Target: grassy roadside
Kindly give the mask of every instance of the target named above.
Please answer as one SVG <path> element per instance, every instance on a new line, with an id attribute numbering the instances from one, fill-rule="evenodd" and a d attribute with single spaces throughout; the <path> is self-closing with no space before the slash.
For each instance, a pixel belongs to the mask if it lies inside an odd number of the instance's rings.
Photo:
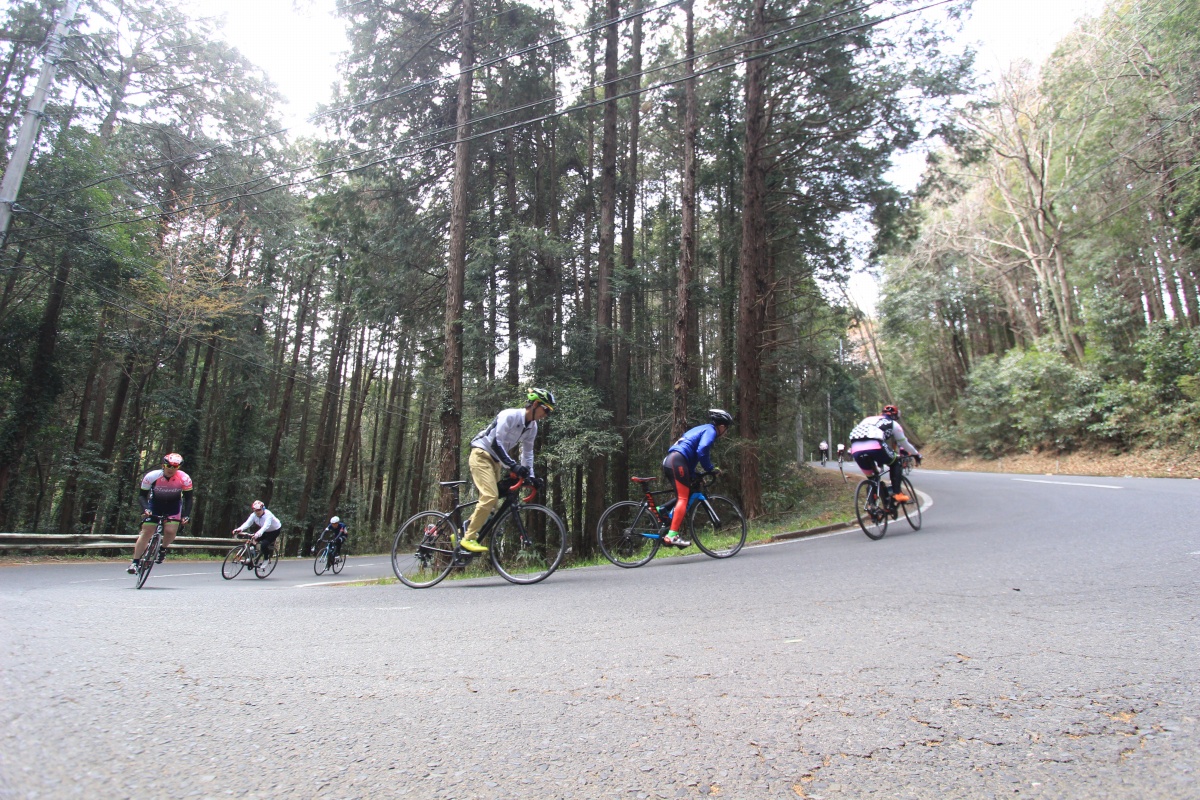
<path id="1" fill-rule="evenodd" d="M 923 468 L 952 471 L 999 472 L 1027 474 L 1088 476 L 1093 477 L 1146 477 L 1200 479 L 1200 462 L 1193 450 L 1181 448 L 1160 448 L 1118 452 L 1096 449 L 1081 450 L 1068 453 L 1042 453 L 1036 452 L 1012 454 L 992 459 L 977 457 L 963 457 L 931 448 L 924 453 Z"/>

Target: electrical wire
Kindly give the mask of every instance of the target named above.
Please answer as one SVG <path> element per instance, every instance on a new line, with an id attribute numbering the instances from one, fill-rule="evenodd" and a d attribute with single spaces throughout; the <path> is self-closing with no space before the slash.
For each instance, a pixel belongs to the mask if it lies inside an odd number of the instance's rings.
<path id="1" fill-rule="evenodd" d="M 606 20 L 570 34 L 499 56 L 465 70 L 418 82 L 397 90 L 362 101 L 329 109 L 310 116 L 305 120 L 310 123 L 326 117 L 359 110 L 392 99 L 484 69 L 513 57 L 526 54 L 546 46 L 560 44 L 614 24 L 614 20 Z M 152 174 L 164 168 L 181 164 L 190 164 L 209 160 L 199 157 L 209 153 L 211 158 L 221 151 L 230 150 L 236 146 L 274 137 L 289 131 L 288 126 L 267 132 L 215 145 L 188 155 L 161 161 L 142 169 L 100 177 L 88 183 L 44 193 L 36 196 L 25 198 L 26 203 L 80 191 L 114 180 L 126 179 L 140 175 Z M 638 10 L 617 18 L 616 24 L 677 5 L 683 0 L 671 0 L 660 5 Z M 453 32 L 463 26 L 459 24 L 438 32 L 438 35 Z"/>
<path id="2" fill-rule="evenodd" d="M 280 189 L 301 186 L 343 174 L 348 174 L 455 145 L 461 140 L 455 140 L 300 179 L 277 184 L 263 189 L 242 192 L 218 199 L 174 209 L 167 213 L 177 214 L 249 198 Z M 799 42 L 764 51 L 696 71 L 695 78 L 723 69 L 766 58 L 833 38 L 873 27 L 899 18 L 953 2 L 958 0 L 938 0 L 927 4 Z M 683 76 L 607 98 L 574 105 L 565 109 L 463 137 L 462 141 L 471 141 L 602 105 L 609 102 L 642 94 L 686 81 L 689 77 Z M 859 6 L 779 31 L 775 31 L 730 45 L 720 47 L 695 57 L 703 57 L 711 53 L 723 52 L 748 43 L 834 19 L 865 7 Z M 382 146 L 279 171 L 225 187 L 244 186 L 321 165 L 381 150 Z M 162 215 L 161 211 L 154 214 L 133 217 L 106 224 L 75 228 L 79 231 L 90 231 L 149 220 Z M 492 118 L 563 98 L 559 95 L 553 95 L 518 108 L 498 111 L 486 116 Z M 92 217 L 87 220 L 100 219 L 156 206 L 150 203 L 144 205 Z M 457 126 L 445 127 L 401 141 L 407 143 L 454 130 Z M 649 75 L 683 63 L 689 59 L 680 60 L 642 71 L 639 75 Z M 48 235 L 10 240 L 18 244 L 54 237 Z M 604 82 L 590 87 L 591 91 L 608 84 Z M 623 76 L 617 82 L 628 80 L 629 76 Z M 69 220 L 73 224 L 84 220 Z"/>

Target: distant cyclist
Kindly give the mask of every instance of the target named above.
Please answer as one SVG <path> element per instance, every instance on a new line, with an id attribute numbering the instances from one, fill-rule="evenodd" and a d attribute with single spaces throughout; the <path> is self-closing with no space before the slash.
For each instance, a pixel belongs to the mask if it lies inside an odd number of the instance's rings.
<path id="1" fill-rule="evenodd" d="M 851 432 L 851 455 L 867 477 L 873 476 L 877 468 L 888 467 L 895 502 L 908 502 L 912 499 L 900 492 L 902 477 L 902 465 L 896 450 L 906 449 L 912 454 L 917 463 L 921 463 L 922 457 L 916 447 L 906 439 L 904 430 L 899 422 L 900 412 L 896 405 L 884 405 L 880 415 L 864 418 Z"/>
<path id="2" fill-rule="evenodd" d="M 348 535 L 348 529 L 338 516 L 332 516 L 328 526 L 324 529 L 313 547 L 313 554 L 324 544 L 328 542 L 332 544 L 332 557 L 336 558 Z"/>
<path id="3" fill-rule="evenodd" d="M 721 409 L 712 409 L 708 412 L 709 423 L 694 427 L 682 435 L 670 448 L 662 464 L 663 472 L 674 482 L 677 495 L 675 506 L 671 514 L 670 532 L 662 538 L 664 543 L 682 548 L 690 547 L 691 542 L 679 535 L 685 517 L 692 486 L 695 479 L 697 466 L 702 467 L 706 473 L 721 472 L 713 465 L 710 452 L 717 439 L 727 431 L 733 422 L 732 415 Z"/>
<path id="4" fill-rule="evenodd" d="M 180 525 L 189 522 L 193 501 L 193 482 L 189 475 L 180 469 L 183 459 L 178 453 L 167 453 L 162 460 L 162 467 L 148 472 L 143 478 L 140 485 L 139 497 L 144 519 L 134 548 L 133 559 L 126 572 L 136 574 L 142 557 L 157 526 L 149 518 L 158 517 L 163 519 L 163 541 L 155 563 L 162 563 L 168 547 L 177 535 Z"/>
<path id="5" fill-rule="evenodd" d="M 251 514 L 243 524 L 232 531 L 233 535 L 250 532 L 252 538 L 260 542 L 260 554 L 262 562 L 267 562 L 272 558 L 274 551 L 274 544 L 280 535 L 282 526 L 281 522 L 272 512 L 267 509 L 262 501 L 256 499 L 251 505 Z"/>
<path id="6" fill-rule="evenodd" d="M 553 392 L 543 388 L 531 388 L 527 394 L 527 402 L 524 408 L 514 408 L 501 411 L 491 423 L 472 440 L 468 464 L 479 498 L 461 543 L 463 549 L 476 553 L 486 553 L 488 548 L 477 541 L 478 533 L 499 501 L 499 479 L 507 472 L 511 471 L 521 478 L 539 484 L 533 473 L 534 444 L 538 429 L 538 422 L 554 411 L 556 401 Z M 510 454 L 510 450 L 520 444 L 520 464 Z"/>
<path id="7" fill-rule="evenodd" d="M 824 466 L 829 456 L 829 448 L 828 444 L 825 440 L 821 440 L 818 447 L 820 459 L 822 466 Z"/>

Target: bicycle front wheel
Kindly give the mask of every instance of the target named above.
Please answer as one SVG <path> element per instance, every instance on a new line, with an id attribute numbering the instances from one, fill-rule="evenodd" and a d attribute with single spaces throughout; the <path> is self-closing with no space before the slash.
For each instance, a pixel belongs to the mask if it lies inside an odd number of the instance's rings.
<path id="1" fill-rule="evenodd" d="M 566 533 L 564 524 L 557 514 L 545 506 L 531 504 L 514 507 L 499 521 L 490 538 L 489 549 L 493 566 L 508 581 L 519 584 L 532 584 L 543 580 L 555 571 L 560 564 L 566 551 Z"/>
<path id="2" fill-rule="evenodd" d="M 237 545 L 230 550 L 225 557 L 221 571 L 222 577 L 227 580 L 231 580 L 241 572 L 244 566 L 244 545 Z"/>
<path id="3" fill-rule="evenodd" d="M 714 558 L 729 558 L 741 550 L 747 538 L 747 524 L 741 509 L 730 499 L 723 496 L 708 496 L 693 505 L 689 513 L 689 524 L 693 542 L 706 554 Z"/>
<path id="4" fill-rule="evenodd" d="M 909 480 L 905 479 L 902 481 L 903 493 L 909 497 L 909 501 L 899 504 L 900 505 L 907 520 L 914 531 L 919 530 L 922 524 L 922 514 L 920 504 L 920 496 L 916 491 Z"/>
<path id="5" fill-rule="evenodd" d="M 872 540 L 879 540 L 885 535 L 888 524 L 888 516 L 881 504 L 878 492 L 878 485 L 867 479 L 863 479 L 859 484 L 856 490 L 855 501 L 855 511 L 858 522 L 865 535 Z"/>
<path id="6" fill-rule="evenodd" d="M 272 573 L 278 561 L 278 546 L 272 550 L 270 558 L 263 560 L 255 566 L 255 574 L 257 578 L 265 578 Z"/>
<path id="7" fill-rule="evenodd" d="M 659 520 L 644 502 L 623 501 L 610 506 L 601 516 L 597 529 L 597 538 L 599 547 L 604 556 L 615 565 L 625 568 L 633 568 L 643 565 L 653 559 L 661 543 Z"/>
<path id="8" fill-rule="evenodd" d="M 331 569 L 334 575 L 340 574 L 346 562 L 347 557 L 344 551 L 339 551 L 331 563 Z"/>
<path id="9" fill-rule="evenodd" d="M 396 534 L 392 550 L 392 564 L 394 573 L 401 582 L 413 588 L 424 588 L 432 586 L 443 580 L 454 566 L 454 552 L 457 542 L 449 516 L 433 510 L 419 513 L 404 522 Z"/>
<path id="10" fill-rule="evenodd" d="M 315 557 L 313 566 L 315 575 L 319 576 L 323 574 L 328 567 L 327 546 L 326 547 L 322 547 Z"/>
<path id="11" fill-rule="evenodd" d="M 136 588 L 140 590 L 144 585 L 153 567 L 159 551 L 161 540 L 156 533 L 151 539 L 141 559 L 136 575 Z"/>

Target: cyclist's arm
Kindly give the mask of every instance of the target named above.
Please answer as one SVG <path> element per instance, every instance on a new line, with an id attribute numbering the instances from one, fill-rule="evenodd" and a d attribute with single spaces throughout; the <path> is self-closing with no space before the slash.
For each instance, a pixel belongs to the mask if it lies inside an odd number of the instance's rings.
<path id="1" fill-rule="evenodd" d="M 717 438 L 716 430 L 714 426 L 708 425 L 701 434 L 697 449 L 697 454 L 700 466 L 707 472 L 713 472 L 715 468 L 710 456 L 710 451 Z"/>
<path id="2" fill-rule="evenodd" d="M 181 517 L 185 519 L 190 519 L 193 503 L 193 492 L 189 489 L 182 492 L 182 506 Z"/>
<path id="3" fill-rule="evenodd" d="M 534 477 L 534 443 L 537 432 L 537 423 L 535 422 L 523 431 L 519 441 L 521 458 L 520 463 L 526 467 L 530 477 Z"/>
<path id="4" fill-rule="evenodd" d="M 893 440 L 903 455 L 907 449 L 907 453 L 916 457 L 920 457 L 920 454 L 916 447 L 906 438 L 903 428 L 898 422 L 895 422 L 892 428 Z"/>
<path id="5" fill-rule="evenodd" d="M 149 514 L 151 510 L 150 501 L 151 492 L 149 488 L 144 488 L 139 490 L 139 502 L 144 513 Z"/>

